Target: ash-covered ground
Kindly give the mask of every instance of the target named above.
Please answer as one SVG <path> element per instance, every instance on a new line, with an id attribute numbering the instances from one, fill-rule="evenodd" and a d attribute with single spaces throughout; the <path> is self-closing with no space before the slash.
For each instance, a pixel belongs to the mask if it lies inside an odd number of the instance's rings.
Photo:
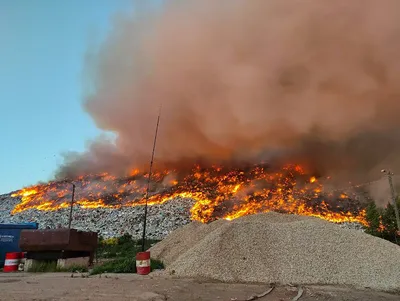
<path id="1" fill-rule="evenodd" d="M 118 209 L 101 208 L 95 209 L 82 209 L 74 206 L 73 215 L 72 227 L 76 229 L 95 231 L 105 238 L 113 237 L 128 233 L 137 238 L 141 238 L 143 227 L 144 206 L 137 206 L 135 207 L 122 207 Z M 163 204 L 150 206 L 148 207 L 147 234 L 148 238 L 155 239 L 163 239 L 172 231 L 186 224 L 190 223 L 190 210 L 195 201 L 188 199 L 177 198 Z M 40 211 L 36 209 L 31 209 L 17 213 L 12 216 L 11 212 L 20 201 L 19 197 L 11 197 L 11 194 L 0 195 L 0 223 L 9 223 L 38 222 L 41 229 L 63 227 L 68 227 L 69 212 L 68 208 L 55 211 Z M 353 228 L 362 231 L 362 226 L 356 223 L 341 223 L 340 227 Z"/>

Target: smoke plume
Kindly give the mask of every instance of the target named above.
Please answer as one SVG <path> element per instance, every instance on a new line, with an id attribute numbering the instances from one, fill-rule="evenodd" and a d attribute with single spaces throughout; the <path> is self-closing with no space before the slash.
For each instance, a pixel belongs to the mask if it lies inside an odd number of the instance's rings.
<path id="1" fill-rule="evenodd" d="M 162 103 L 161 119 L 155 159 L 157 165 L 178 165 L 184 162 L 257 162 L 263 160 L 299 161 L 319 172 L 339 175 L 342 179 L 351 173 L 352 179 L 376 177 L 381 167 L 395 169 L 400 167 L 400 160 L 395 156 L 400 150 L 400 59 L 400 0 L 318 0 L 218 0 L 170 0 L 157 12 L 142 11 L 132 16 L 119 17 L 109 37 L 88 64 L 90 72 L 90 92 L 84 100 L 84 107 L 102 130 L 114 132 L 116 141 L 100 140 L 92 144 L 84 154 L 70 154 L 58 171 L 58 176 L 67 176 L 97 171 L 124 172 L 129 168 L 147 166 L 150 158 L 159 107 Z"/>

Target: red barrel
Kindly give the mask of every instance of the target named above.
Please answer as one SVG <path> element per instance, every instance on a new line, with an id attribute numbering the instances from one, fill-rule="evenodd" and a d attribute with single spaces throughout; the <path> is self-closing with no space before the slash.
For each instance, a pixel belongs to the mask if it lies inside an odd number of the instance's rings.
<path id="1" fill-rule="evenodd" d="M 136 258 L 136 266 L 137 274 L 142 275 L 148 275 L 151 271 L 151 265 L 150 252 L 146 251 L 148 252 L 141 252 L 137 253 Z"/>
<path id="2" fill-rule="evenodd" d="M 14 252 L 10 253 L 6 253 L 4 266 L 3 271 L 4 272 L 13 272 L 18 271 L 18 267 L 21 259 L 21 252 Z"/>

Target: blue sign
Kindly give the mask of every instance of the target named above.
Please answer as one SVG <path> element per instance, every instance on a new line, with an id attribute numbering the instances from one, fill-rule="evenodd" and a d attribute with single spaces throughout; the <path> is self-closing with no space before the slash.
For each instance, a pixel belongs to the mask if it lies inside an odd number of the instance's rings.
<path id="1" fill-rule="evenodd" d="M 21 224 L 0 224 L 0 267 L 4 266 L 5 257 L 6 253 L 13 252 L 21 252 L 19 245 L 20 232 L 24 229 L 38 229 L 38 223 L 23 223 Z"/>

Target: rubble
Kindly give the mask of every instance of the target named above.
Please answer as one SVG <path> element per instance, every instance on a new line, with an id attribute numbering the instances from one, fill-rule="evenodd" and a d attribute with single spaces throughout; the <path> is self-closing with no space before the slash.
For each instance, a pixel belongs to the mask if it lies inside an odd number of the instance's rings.
<path id="1" fill-rule="evenodd" d="M 140 238 L 143 230 L 143 220 L 144 206 L 128 207 L 122 207 L 118 209 L 101 208 L 93 209 L 84 209 L 74 206 L 73 215 L 72 227 L 79 230 L 94 231 L 99 232 L 99 235 L 105 238 L 115 237 L 127 233 L 131 235 L 135 238 Z M 147 233 L 147 237 L 151 239 L 163 239 L 172 231 L 184 225 L 190 223 L 190 210 L 195 201 L 189 199 L 175 198 L 175 199 L 160 205 L 153 205 L 148 207 Z M 11 212 L 17 203 L 21 202 L 20 198 L 11 197 L 11 194 L 0 195 L 0 223 L 9 223 L 38 222 L 40 229 L 65 227 L 68 225 L 69 213 L 69 208 L 62 209 L 55 211 L 43 211 L 31 209 L 12 215 Z M 355 229 L 363 231 L 362 225 L 354 223 L 342 223 L 340 227 Z"/>

